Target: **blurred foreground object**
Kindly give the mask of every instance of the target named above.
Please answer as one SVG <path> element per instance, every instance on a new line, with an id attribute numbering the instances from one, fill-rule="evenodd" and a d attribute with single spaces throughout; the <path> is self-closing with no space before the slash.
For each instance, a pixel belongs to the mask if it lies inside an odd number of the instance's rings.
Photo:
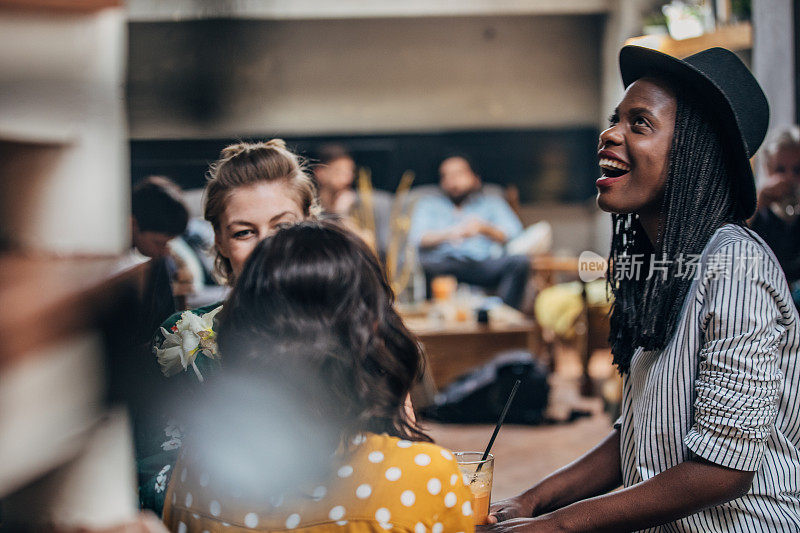
<path id="1" fill-rule="evenodd" d="M 72 254 L 119 254 L 129 246 L 129 184 L 122 86 L 125 48 L 125 15 L 120 0 L 81 0 L 62 2 L 40 0 L 27 2 L 0 1 L 0 176 L 4 193 L 0 195 L 0 229 L 4 241 L 21 249 Z"/>
<path id="2" fill-rule="evenodd" d="M 127 350 L 140 335 L 140 311 L 147 265 L 120 267 L 119 257 L 130 245 L 126 138 L 122 84 L 124 68 L 125 16 L 121 2 L 108 0 L 39 1 L 4 1 L 0 1 L 0 241 L 4 246 L 0 253 L 0 326 L 4 332 L 0 350 L 0 515 L 7 530 L 97 530 L 137 523 L 132 445 L 126 411 L 112 406 L 109 383 L 113 383 L 118 361 L 133 352 Z"/>

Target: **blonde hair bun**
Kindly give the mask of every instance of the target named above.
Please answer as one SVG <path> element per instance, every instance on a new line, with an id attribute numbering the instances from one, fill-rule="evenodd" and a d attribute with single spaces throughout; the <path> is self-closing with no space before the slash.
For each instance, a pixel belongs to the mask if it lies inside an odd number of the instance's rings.
<path id="1" fill-rule="evenodd" d="M 283 139 L 275 138 L 268 141 L 255 143 L 241 142 L 227 146 L 220 153 L 220 159 L 230 159 L 244 153 L 260 149 L 268 149 L 287 150 L 286 142 Z"/>
<path id="2" fill-rule="evenodd" d="M 268 147 L 282 149 L 286 149 L 287 147 L 286 142 L 282 139 L 278 138 L 274 138 L 263 144 Z"/>
<path id="3" fill-rule="evenodd" d="M 229 194 L 234 189 L 259 183 L 282 182 L 288 185 L 290 192 L 297 203 L 305 218 L 318 216 L 319 210 L 315 185 L 311 179 L 305 172 L 303 161 L 301 157 L 287 149 L 284 139 L 275 138 L 265 142 L 251 143 L 241 142 L 227 146 L 220 152 L 220 159 L 211 164 L 207 175 L 208 181 L 205 192 L 204 216 L 214 227 L 215 233 L 220 231 L 220 217 L 225 210 Z M 217 251 L 216 268 L 217 278 L 228 283 L 233 282 L 230 262 Z"/>

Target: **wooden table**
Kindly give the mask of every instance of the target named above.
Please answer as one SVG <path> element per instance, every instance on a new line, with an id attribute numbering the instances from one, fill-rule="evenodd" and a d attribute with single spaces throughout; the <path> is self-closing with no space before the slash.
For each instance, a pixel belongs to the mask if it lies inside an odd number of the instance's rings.
<path id="1" fill-rule="evenodd" d="M 489 324 L 478 324 L 473 313 L 468 313 L 467 319 L 461 321 L 454 319 L 440 321 L 429 318 L 432 308 L 429 302 L 415 309 L 401 307 L 400 312 L 408 328 L 418 336 L 423 345 L 427 359 L 427 392 L 418 396 L 430 396 L 435 390 L 444 386 L 457 377 L 477 366 L 487 362 L 500 352 L 514 349 L 533 350 L 538 337 L 535 323 L 517 310 L 504 305 L 490 310 Z M 424 402 L 426 398 L 420 398 L 419 402 Z"/>

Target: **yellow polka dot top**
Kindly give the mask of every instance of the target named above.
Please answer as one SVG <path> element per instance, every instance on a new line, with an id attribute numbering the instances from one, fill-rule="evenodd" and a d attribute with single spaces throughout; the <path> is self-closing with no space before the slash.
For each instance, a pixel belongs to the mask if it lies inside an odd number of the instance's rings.
<path id="1" fill-rule="evenodd" d="M 200 531 L 219 532 L 276 531 L 363 533 L 370 532 L 449 533 L 474 531 L 472 516 L 472 495 L 464 484 L 455 459 L 449 451 L 434 444 L 408 441 L 385 435 L 366 434 L 355 438 L 353 452 L 335 463 L 332 478 L 316 487 L 305 497 L 272 498 L 260 505 L 245 505 L 234 496 L 215 493 L 213 483 L 209 483 L 207 474 L 178 462 L 167 490 L 163 522 L 174 532 Z"/>

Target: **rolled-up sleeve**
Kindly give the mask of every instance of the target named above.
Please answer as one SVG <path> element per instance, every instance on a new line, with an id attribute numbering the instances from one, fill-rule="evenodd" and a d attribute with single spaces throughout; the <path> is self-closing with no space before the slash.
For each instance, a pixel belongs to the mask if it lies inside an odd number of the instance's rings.
<path id="1" fill-rule="evenodd" d="M 774 428 L 783 376 L 779 366 L 778 344 L 785 332 L 778 305 L 774 262 L 757 243 L 740 241 L 724 246 L 719 252 L 719 256 L 726 258 L 728 271 L 718 269 L 715 275 L 707 269 L 703 283 L 706 288 L 704 312 L 705 336 L 699 356 L 698 371 L 695 383 L 694 422 L 683 442 L 697 455 L 711 462 L 737 470 L 754 471 L 758 469 L 763 456 L 767 440 Z M 748 261 L 751 267 L 746 270 L 742 261 Z"/>

